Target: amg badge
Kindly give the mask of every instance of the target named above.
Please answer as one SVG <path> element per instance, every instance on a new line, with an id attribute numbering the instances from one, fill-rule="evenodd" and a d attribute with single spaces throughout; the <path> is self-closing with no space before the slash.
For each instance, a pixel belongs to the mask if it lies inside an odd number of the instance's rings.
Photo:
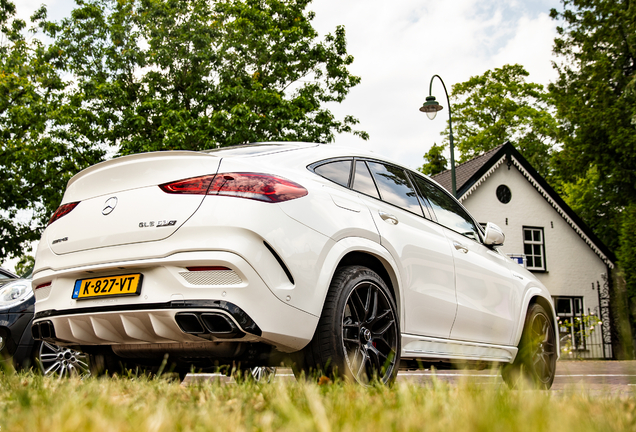
<path id="1" fill-rule="evenodd" d="M 176 225 L 177 220 L 169 220 L 171 221 L 164 220 L 160 220 L 158 221 L 140 222 L 139 225 L 140 228 L 161 227 L 165 227 L 172 226 Z"/>

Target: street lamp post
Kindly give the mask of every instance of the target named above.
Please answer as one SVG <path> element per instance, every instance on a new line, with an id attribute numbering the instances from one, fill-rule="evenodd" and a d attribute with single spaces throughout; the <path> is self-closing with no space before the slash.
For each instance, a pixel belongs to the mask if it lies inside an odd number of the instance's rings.
<path id="1" fill-rule="evenodd" d="M 444 108 L 436 101 L 436 98 L 432 94 L 432 87 L 434 78 L 437 77 L 442 84 L 447 97 L 449 116 L 449 134 L 450 150 L 451 172 L 451 177 L 452 193 L 454 197 L 457 197 L 456 188 L 456 180 L 454 156 L 454 147 L 451 117 L 451 106 L 447 90 L 443 81 L 439 75 L 434 75 L 431 79 L 429 89 L 429 95 L 426 99 L 426 101 L 419 110 L 426 113 L 429 119 L 433 120 L 438 112 Z"/>

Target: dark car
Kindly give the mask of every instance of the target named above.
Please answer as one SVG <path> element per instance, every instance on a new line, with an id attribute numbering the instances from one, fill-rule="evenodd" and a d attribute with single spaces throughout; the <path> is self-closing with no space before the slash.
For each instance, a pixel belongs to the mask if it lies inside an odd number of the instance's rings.
<path id="1" fill-rule="evenodd" d="M 16 275 L 3 268 L 0 267 L 0 287 L 14 280 L 19 279 L 19 276 Z"/>
<path id="2" fill-rule="evenodd" d="M 21 278 L 3 269 L 0 269 L 0 338 L 0 366 L 4 369 L 13 367 L 20 370 L 27 369 L 31 367 L 48 375 L 56 374 L 62 376 L 74 374 L 84 374 L 88 372 L 86 356 L 73 350 L 61 347 L 45 342 L 35 341 L 31 334 L 31 325 L 33 320 L 35 299 L 32 289 L 30 275 Z"/>

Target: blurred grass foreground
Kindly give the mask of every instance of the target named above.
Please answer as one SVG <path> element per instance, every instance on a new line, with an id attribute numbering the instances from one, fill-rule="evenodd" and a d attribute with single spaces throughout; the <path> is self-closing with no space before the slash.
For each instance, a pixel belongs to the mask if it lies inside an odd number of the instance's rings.
<path id="1" fill-rule="evenodd" d="M 75 378 L 58 380 L 29 373 L 0 374 L 0 431 L 110 431 L 344 431 L 527 431 L 531 432 L 592 431 L 636 431 L 636 396 L 592 395 L 577 386 L 562 392 L 511 390 L 504 385 L 448 384 L 434 379 L 432 384 L 422 385 L 400 382 L 391 387 L 375 386 L 364 388 L 357 385 L 330 382 L 325 385 L 294 381 L 266 383 L 244 382 L 230 385 L 217 382 L 199 382 L 186 386 L 164 379 L 134 378 Z"/>

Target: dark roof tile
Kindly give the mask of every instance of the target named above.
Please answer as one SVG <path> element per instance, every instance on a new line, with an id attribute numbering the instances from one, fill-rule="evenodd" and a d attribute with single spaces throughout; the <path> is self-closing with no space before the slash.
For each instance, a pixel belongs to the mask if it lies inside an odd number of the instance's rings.
<path id="1" fill-rule="evenodd" d="M 466 183 L 470 181 L 477 172 L 506 144 L 502 144 L 473 159 L 456 166 L 456 189 L 459 191 Z M 451 193 L 452 186 L 451 173 L 450 169 L 431 177 Z"/>

